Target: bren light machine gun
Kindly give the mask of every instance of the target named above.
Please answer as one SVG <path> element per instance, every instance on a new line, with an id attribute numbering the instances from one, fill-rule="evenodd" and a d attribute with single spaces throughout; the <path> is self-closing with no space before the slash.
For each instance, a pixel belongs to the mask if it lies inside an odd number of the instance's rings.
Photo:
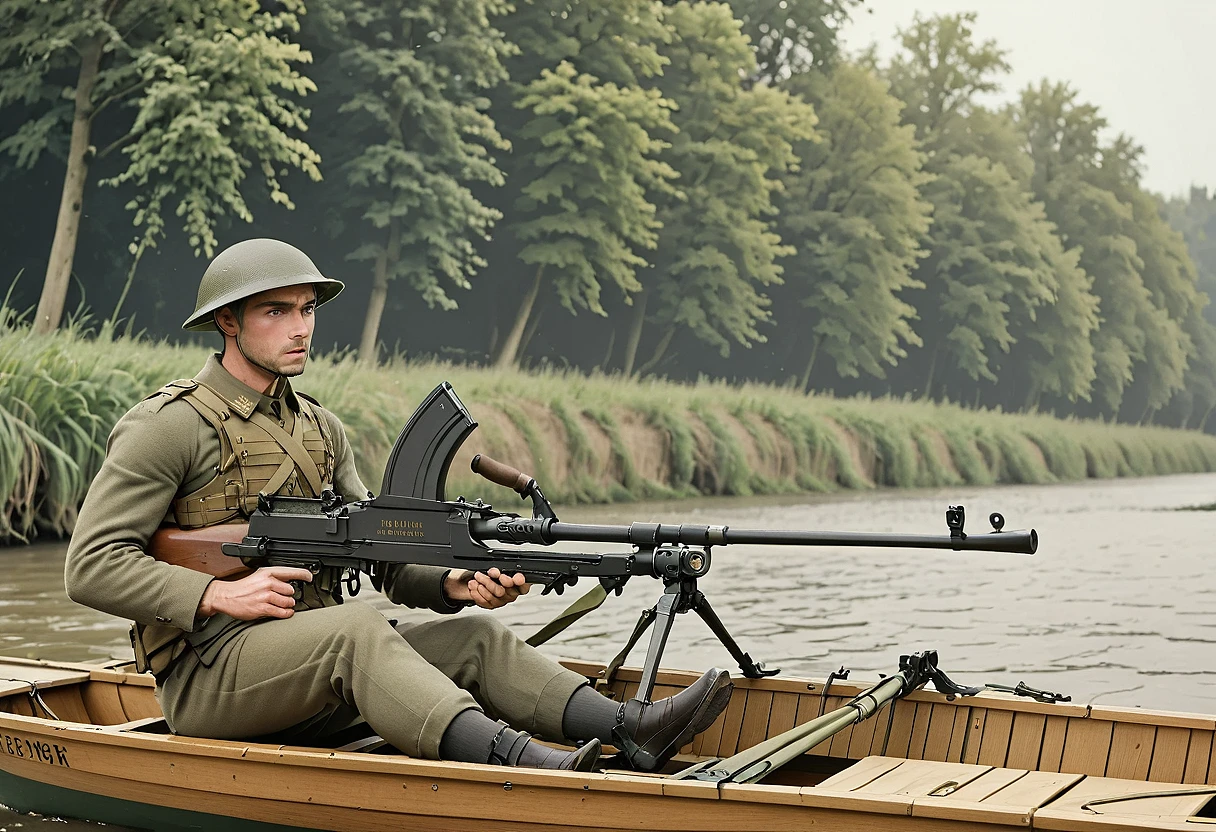
<path id="1" fill-rule="evenodd" d="M 559 594 L 583 577 L 599 583 L 528 641 L 538 645 L 603 603 L 609 593 L 619 594 L 630 577 L 645 576 L 662 580 L 665 590 L 655 606 L 644 612 L 628 644 L 610 667 L 610 676 L 643 632 L 654 624 L 636 697 L 649 702 L 675 615 L 692 611 L 703 619 L 749 679 L 776 675 L 740 648 L 696 583 L 710 571 L 713 546 L 742 545 L 905 547 L 1034 554 L 1038 540 L 1035 530 L 1005 531 L 1001 514 L 990 514 L 991 533 L 966 534 L 964 507 L 952 505 L 946 512 L 948 535 L 910 535 L 736 528 L 711 525 L 635 523 L 624 525 L 562 523 L 532 477 L 480 454 L 472 459 L 473 471 L 531 501 L 532 517 L 497 511 L 481 500 L 445 499 L 445 484 L 452 458 L 477 424 L 446 381 L 432 391 L 409 420 L 394 445 L 378 496 L 350 502 L 328 491 L 319 499 L 261 495 L 247 526 L 216 526 L 223 554 L 199 551 L 202 532 L 170 532 L 178 539 L 153 540 L 150 550 L 156 557 L 224 577 L 265 565 L 304 567 L 315 574 L 324 568 L 341 569 L 348 594 L 358 594 L 362 572 L 379 588 L 388 568 L 396 564 L 420 564 L 483 572 L 495 567 L 506 573 L 523 573 L 527 581 Z M 936 666 L 935 652 L 903 657 L 900 671 L 871 690 L 850 704 L 813 722 L 851 715 L 848 725 L 931 680 L 942 691 L 965 696 L 980 689 L 955 686 Z M 729 774 L 730 760 L 682 776 L 743 782 L 744 771 L 755 780 L 773 767 L 773 760 L 751 755 Z M 550 546 L 565 542 L 629 544 L 633 551 L 597 554 L 489 547 L 488 542 Z"/>

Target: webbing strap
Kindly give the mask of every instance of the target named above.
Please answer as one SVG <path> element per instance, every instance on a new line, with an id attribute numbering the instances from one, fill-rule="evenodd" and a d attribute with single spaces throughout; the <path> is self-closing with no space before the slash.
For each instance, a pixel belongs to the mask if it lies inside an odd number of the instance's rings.
<path id="1" fill-rule="evenodd" d="M 597 583 L 592 589 L 577 599 L 547 624 L 527 639 L 526 643 L 533 647 L 537 647 L 563 631 L 582 617 L 600 607 L 609 595 L 602 585 Z"/>
<path id="2" fill-rule="evenodd" d="M 623 664 L 631 650 L 646 631 L 653 623 L 657 616 L 656 609 L 652 607 L 643 610 L 631 635 L 622 649 L 611 661 L 607 667 L 603 677 L 597 684 L 602 685 L 608 685 L 612 683 L 616 673 Z"/>
<path id="3" fill-rule="evenodd" d="M 284 428 L 260 411 L 255 410 L 251 415 L 249 421 L 264 430 L 274 438 L 294 461 L 296 466 L 306 478 L 314 497 L 319 497 L 324 487 L 315 463 L 298 437 L 287 432 Z M 295 430 L 302 436 L 301 423 L 304 417 L 301 413 L 296 419 Z"/>

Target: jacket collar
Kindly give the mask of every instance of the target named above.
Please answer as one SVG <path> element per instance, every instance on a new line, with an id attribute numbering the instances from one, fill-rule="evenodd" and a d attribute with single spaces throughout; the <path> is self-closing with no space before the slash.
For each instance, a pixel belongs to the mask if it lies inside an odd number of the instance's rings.
<path id="1" fill-rule="evenodd" d="M 261 410 L 269 415 L 272 402 L 280 402 L 294 412 L 298 412 L 298 403 L 289 381 L 285 376 L 279 376 L 266 393 L 259 392 L 237 379 L 222 366 L 220 354 L 213 354 L 207 360 L 205 365 L 195 378 L 197 382 L 206 386 L 222 399 L 238 416 L 248 420 L 255 410 Z"/>

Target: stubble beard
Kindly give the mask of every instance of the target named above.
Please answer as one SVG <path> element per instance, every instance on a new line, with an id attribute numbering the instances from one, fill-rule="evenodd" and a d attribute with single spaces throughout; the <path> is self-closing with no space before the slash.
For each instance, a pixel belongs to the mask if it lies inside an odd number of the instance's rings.
<path id="1" fill-rule="evenodd" d="M 282 360 L 285 356 L 279 355 L 272 357 L 268 356 L 264 357 L 255 354 L 246 349 L 238 333 L 236 337 L 238 348 L 247 361 L 265 371 L 274 375 L 290 378 L 302 375 L 311 351 L 309 343 L 304 345 L 306 351 L 303 356 L 304 360 L 297 368 L 285 368 Z"/>

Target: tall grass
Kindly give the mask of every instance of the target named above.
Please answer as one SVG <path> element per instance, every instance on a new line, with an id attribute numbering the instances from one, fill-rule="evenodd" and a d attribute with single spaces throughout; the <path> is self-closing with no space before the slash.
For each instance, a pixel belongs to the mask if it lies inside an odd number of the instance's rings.
<path id="1" fill-rule="evenodd" d="M 380 474 L 398 431 L 417 404 L 438 381 L 449 380 L 483 426 L 475 440 L 478 448 L 545 476 L 546 494 L 560 502 L 592 502 L 706 494 L 757 494 L 863 488 L 1003 483 L 1043 483 L 1092 477 L 1120 477 L 1216 470 L 1216 437 L 1185 431 L 986 411 L 911 400 L 806 396 L 781 387 L 711 381 L 683 384 L 550 370 L 493 372 L 478 367 L 397 358 L 372 369 L 342 353 L 316 358 L 296 387 L 315 396 L 343 419 L 367 485 L 378 492 Z M 212 350 L 198 345 L 173 346 L 78 323 L 47 336 L 35 336 L 21 320 L 0 307 L 0 539 L 13 542 L 70 532 L 79 504 L 104 455 L 105 437 L 123 412 L 170 379 L 194 376 Z M 448 492 L 516 501 L 463 469 L 451 471 Z M 658 463 L 637 453 L 640 430 L 665 449 Z M 552 417 L 537 423 L 536 413 Z"/>

